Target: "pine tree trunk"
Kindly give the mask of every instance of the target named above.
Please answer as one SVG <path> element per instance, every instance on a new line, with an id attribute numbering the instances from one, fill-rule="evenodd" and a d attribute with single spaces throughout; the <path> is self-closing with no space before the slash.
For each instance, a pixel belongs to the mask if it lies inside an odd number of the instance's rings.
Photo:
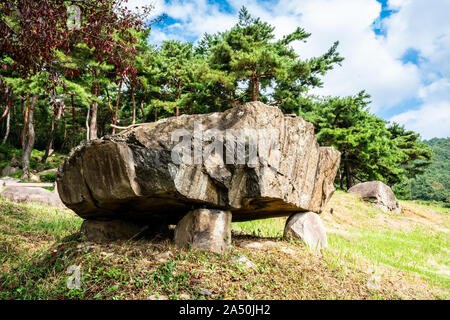
<path id="1" fill-rule="evenodd" d="M 92 102 L 91 115 L 89 133 L 89 138 L 90 140 L 97 139 L 97 118 L 98 104 L 97 100 Z M 92 87 L 93 85 L 92 91 L 96 98 L 99 94 L 99 84 L 97 83 L 93 83 Z"/>
<path id="2" fill-rule="evenodd" d="M 135 89 L 131 88 L 131 92 L 133 107 L 132 126 L 133 125 L 136 123 L 136 106 L 135 101 L 134 90 Z"/>
<path id="3" fill-rule="evenodd" d="M 115 114 L 113 120 L 113 124 L 116 125 L 117 125 L 118 115 L 118 111 L 120 99 L 121 90 L 122 86 L 122 81 L 121 81 L 119 86 L 118 93 L 117 101 L 116 105 Z M 116 132 L 116 128 L 114 127 L 113 126 L 112 134 L 115 134 Z"/>
<path id="4" fill-rule="evenodd" d="M 38 98 L 38 94 L 34 94 L 32 98 L 31 104 L 28 113 L 28 138 L 24 144 L 23 149 L 22 158 L 23 170 L 22 179 L 30 179 L 30 159 L 31 153 L 33 149 L 35 140 L 34 121 L 34 109 Z"/>
<path id="5" fill-rule="evenodd" d="M 146 122 L 145 121 L 145 115 L 143 106 L 143 102 L 141 102 L 140 109 L 141 109 L 142 117 L 142 123 Z"/>
<path id="6" fill-rule="evenodd" d="M 86 138 L 88 142 L 90 139 L 90 128 L 89 123 L 90 113 L 90 109 L 89 107 L 87 113 L 86 117 L 86 121 L 85 123 L 87 132 L 86 134 Z"/>
<path id="7" fill-rule="evenodd" d="M 22 133 L 22 148 L 26 147 L 25 146 L 26 132 L 27 132 L 28 116 L 30 100 L 29 98 L 30 98 L 29 92 L 27 92 L 26 103 L 26 105 L 24 117 L 24 125 Z"/>
<path id="8" fill-rule="evenodd" d="M 181 82 L 178 82 L 177 89 L 177 103 L 180 98 L 181 96 Z M 176 115 L 178 118 L 179 114 L 180 114 L 178 104 L 176 107 Z"/>
<path id="9" fill-rule="evenodd" d="M 255 100 L 252 101 L 258 101 L 259 99 L 260 82 L 260 79 L 257 77 L 256 76 L 255 91 Z"/>
<path id="10" fill-rule="evenodd" d="M 53 116 L 52 121 L 52 127 L 49 140 L 48 141 L 46 148 L 46 150 L 41 162 L 45 164 L 48 157 L 53 146 L 54 139 L 61 117 L 63 112 L 64 106 L 64 100 L 62 100 L 62 101 L 59 105 L 57 114 L 56 118 L 56 122 L 55 120 L 55 116 Z"/>
<path id="11" fill-rule="evenodd" d="M 155 118 L 155 122 L 159 121 L 158 120 L 158 114 L 157 107 L 155 107 L 155 113 L 154 111 Z"/>
<path id="12" fill-rule="evenodd" d="M 72 129 L 71 146 L 71 150 L 74 146 L 75 142 L 75 134 L 76 130 L 75 126 L 76 114 L 74 103 L 74 94 L 71 95 L 72 113 Z"/>
<path id="13" fill-rule="evenodd" d="M 3 139 L 2 144 L 3 145 L 5 144 L 9 135 L 10 127 L 10 118 L 11 110 L 8 110 L 8 112 L 6 116 L 6 130 L 5 135 Z"/>
<path id="14" fill-rule="evenodd" d="M 345 164 L 346 181 L 347 183 L 347 190 L 351 188 L 353 186 L 353 182 L 352 169 L 348 161 L 348 159 Z"/>

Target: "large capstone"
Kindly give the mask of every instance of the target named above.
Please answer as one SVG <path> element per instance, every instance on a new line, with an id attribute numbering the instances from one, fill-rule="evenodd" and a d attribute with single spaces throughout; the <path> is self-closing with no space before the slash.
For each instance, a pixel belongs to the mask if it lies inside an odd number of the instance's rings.
<path id="1" fill-rule="evenodd" d="M 307 211 L 321 212 L 334 191 L 333 183 L 340 161 L 340 153 L 331 147 L 320 147 L 314 134 L 314 126 L 299 117 L 283 114 L 279 109 L 256 101 L 218 113 L 179 116 L 137 126 L 127 129 L 116 135 L 104 137 L 75 147 L 59 169 L 57 180 L 58 191 L 63 202 L 84 219 L 110 219 L 160 221 L 176 224 L 188 211 L 199 208 L 207 208 L 233 212 L 233 222 L 289 215 L 296 212 Z"/>

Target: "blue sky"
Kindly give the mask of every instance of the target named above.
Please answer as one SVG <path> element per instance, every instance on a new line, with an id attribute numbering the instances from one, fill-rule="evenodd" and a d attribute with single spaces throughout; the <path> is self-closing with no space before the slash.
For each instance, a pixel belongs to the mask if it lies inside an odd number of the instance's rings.
<path id="1" fill-rule="evenodd" d="M 164 22 L 153 27 L 150 41 L 157 44 L 168 39 L 187 41 L 197 41 L 205 32 L 212 33 L 228 29 L 237 22 L 237 13 L 242 5 L 246 6 L 252 15 L 257 16 L 275 26 L 275 31 L 277 38 L 292 31 L 299 25 L 312 34 L 307 43 L 296 43 L 292 46 L 304 58 L 318 56 L 327 50 L 336 39 L 340 41 L 339 53 L 346 58 L 342 66 L 330 71 L 324 78 L 324 87 L 312 90 L 314 94 L 329 95 L 352 95 L 364 89 L 372 96 L 371 111 L 387 120 L 394 121 L 420 133 L 423 138 L 442 137 L 450 137 L 450 20 L 447 15 L 450 10 L 450 1 L 432 0 L 253 0 L 246 1 L 228 0 L 213 1 L 209 0 L 139 0 L 129 0 L 129 7 L 139 4 L 155 3 L 156 7 L 155 14 L 167 13 L 168 17 Z"/>

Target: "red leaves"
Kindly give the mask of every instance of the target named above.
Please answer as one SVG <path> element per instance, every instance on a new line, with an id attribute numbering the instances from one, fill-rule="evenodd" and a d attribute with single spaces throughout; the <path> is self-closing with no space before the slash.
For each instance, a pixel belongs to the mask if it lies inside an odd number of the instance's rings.
<path id="1" fill-rule="evenodd" d="M 12 0 L 5 3 L 0 10 L 0 20 L 7 16 L 13 19 L 17 26 L 14 30 L 0 22 L 0 51 L 5 53 L 13 59 L 24 75 L 45 70 L 53 72 L 52 67 L 56 59 L 55 50 L 61 50 L 68 55 L 72 54 L 70 47 L 80 42 L 87 44 L 90 48 L 94 48 L 94 59 L 101 63 L 113 61 L 118 75 L 126 75 L 134 73 L 135 69 L 130 67 L 136 55 L 135 45 L 139 41 L 127 31 L 131 29 L 142 30 L 144 16 L 138 16 L 125 9 L 119 7 L 123 0 L 86 0 L 75 3 L 81 8 L 82 22 L 81 30 L 70 31 L 67 27 L 67 7 L 64 1 L 40 0 Z M 20 15 L 15 14 L 15 8 L 20 8 Z M 117 38 L 116 34 L 120 34 L 121 39 Z"/>

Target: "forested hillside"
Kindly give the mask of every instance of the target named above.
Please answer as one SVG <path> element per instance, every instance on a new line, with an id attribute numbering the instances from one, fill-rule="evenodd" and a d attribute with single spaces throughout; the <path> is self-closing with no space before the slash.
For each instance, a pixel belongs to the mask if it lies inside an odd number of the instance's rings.
<path id="1" fill-rule="evenodd" d="M 450 138 L 434 138 L 424 142 L 430 146 L 434 154 L 432 165 L 427 169 L 423 175 L 420 175 L 411 180 L 411 196 L 413 199 L 417 199 L 439 201 L 450 203 Z"/>

